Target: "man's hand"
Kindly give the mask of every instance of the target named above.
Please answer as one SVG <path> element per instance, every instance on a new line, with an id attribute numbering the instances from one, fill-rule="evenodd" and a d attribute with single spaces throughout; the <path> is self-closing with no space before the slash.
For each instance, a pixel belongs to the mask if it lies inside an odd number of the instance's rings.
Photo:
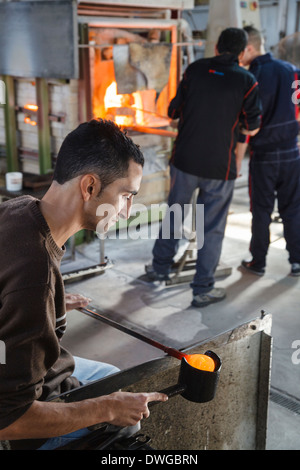
<path id="1" fill-rule="evenodd" d="M 253 130 L 249 130 L 242 128 L 240 131 L 240 133 L 245 135 L 248 136 L 252 137 L 256 135 L 260 130 L 260 128 L 257 128 Z"/>
<path id="2" fill-rule="evenodd" d="M 241 173 L 242 162 L 246 152 L 248 144 L 246 143 L 237 142 L 235 150 L 236 162 L 236 166 L 237 178 L 241 176 L 242 176 Z"/>
<path id="3" fill-rule="evenodd" d="M 148 403 L 155 401 L 159 401 L 164 402 L 168 400 L 168 396 L 160 392 L 142 393 L 120 392 L 116 392 L 107 396 L 98 398 L 102 401 L 101 398 L 104 400 L 108 416 L 107 422 L 114 425 L 123 427 L 136 425 L 141 419 L 149 417 L 150 413 L 148 406 Z"/>
<path id="4" fill-rule="evenodd" d="M 91 300 L 92 299 L 90 299 L 79 294 L 66 293 L 65 296 L 66 310 L 68 311 L 79 308 L 83 308 L 87 306 Z"/>

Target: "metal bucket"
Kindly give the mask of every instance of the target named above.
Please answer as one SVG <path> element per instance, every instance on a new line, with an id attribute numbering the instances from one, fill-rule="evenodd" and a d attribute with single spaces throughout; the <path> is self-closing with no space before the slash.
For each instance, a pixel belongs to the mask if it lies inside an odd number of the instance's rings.
<path id="1" fill-rule="evenodd" d="M 181 361 L 181 365 L 179 375 L 178 384 L 182 386 L 184 389 L 181 396 L 192 402 L 201 403 L 210 401 L 214 398 L 218 384 L 221 367 L 222 364 L 220 359 L 213 351 L 206 351 L 205 354 L 213 359 L 215 363 L 215 370 L 212 372 L 197 369 L 189 364 L 184 357 Z"/>

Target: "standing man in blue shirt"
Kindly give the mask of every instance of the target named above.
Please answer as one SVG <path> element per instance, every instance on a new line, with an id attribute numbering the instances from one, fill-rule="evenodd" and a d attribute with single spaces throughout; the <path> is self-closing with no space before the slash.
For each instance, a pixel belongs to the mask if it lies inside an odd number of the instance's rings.
<path id="1" fill-rule="evenodd" d="M 265 53 L 263 37 L 257 29 L 249 26 L 244 28 L 248 35 L 248 46 L 242 60 L 244 66 L 250 66 L 249 71 L 256 77 L 263 110 L 261 128 L 259 133 L 250 139 L 250 154 L 249 187 L 252 217 L 252 235 L 250 245 L 251 260 L 242 260 L 242 266 L 255 274 L 262 276 L 265 272 L 266 258 L 270 241 L 269 227 L 276 197 L 278 204 L 278 209 L 283 223 L 285 240 L 291 266 L 291 275 L 300 277 L 300 159 L 298 143 L 299 124 L 297 118 L 298 107 L 293 98 L 298 81 L 300 72 L 290 63 L 275 59 L 270 53 Z"/>

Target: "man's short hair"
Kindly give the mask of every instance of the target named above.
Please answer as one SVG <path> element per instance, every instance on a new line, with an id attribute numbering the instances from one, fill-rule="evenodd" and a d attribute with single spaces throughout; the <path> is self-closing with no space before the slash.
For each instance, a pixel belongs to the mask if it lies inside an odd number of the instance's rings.
<path id="1" fill-rule="evenodd" d="M 248 42 L 248 38 L 247 34 L 243 29 L 237 28 L 228 28 L 223 30 L 219 37 L 217 45 L 218 52 L 221 54 L 225 53 L 229 53 L 233 54 L 237 57 L 243 52 L 246 47 Z"/>
<path id="2" fill-rule="evenodd" d="M 67 135 L 62 144 L 58 154 L 53 177 L 53 180 L 61 184 L 79 176 L 90 173 L 94 173 L 99 176 L 101 183 L 101 191 L 106 186 L 118 179 L 126 176 L 130 160 L 144 166 L 144 158 L 139 146 L 134 143 L 114 122 L 100 119 L 83 123 Z"/>
<path id="3" fill-rule="evenodd" d="M 255 28 L 252 26 L 246 26 L 243 28 L 246 33 L 247 33 L 248 37 L 248 43 L 252 45 L 255 49 L 256 51 L 260 51 L 263 42 L 263 38 L 262 35 L 259 30 Z"/>

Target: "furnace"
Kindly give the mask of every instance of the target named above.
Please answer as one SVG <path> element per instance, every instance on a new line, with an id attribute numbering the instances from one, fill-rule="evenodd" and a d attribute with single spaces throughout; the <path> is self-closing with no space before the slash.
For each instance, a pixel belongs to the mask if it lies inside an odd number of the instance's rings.
<path id="1" fill-rule="evenodd" d="M 176 93 L 180 68 L 178 64 L 180 51 L 177 47 L 178 41 L 178 21 L 166 18 L 166 13 L 156 13 L 156 17 L 132 18 L 128 16 L 110 18 L 80 15 L 79 20 L 84 31 L 84 40 L 79 48 L 89 68 L 84 81 L 80 83 L 81 89 L 78 93 L 83 94 L 85 90 L 89 97 L 88 104 L 90 117 L 112 120 L 122 127 L 142 149 L 145 156 L 144 178 L 137 200 L 147 205 L 165 201 L 168 193 L 168 163 L 173 140 L 176 136 L 176 130 L 171 127 L 171 121 L 167 114 L 169 102 Z M 80 12 L 86 14 L 86 9 Z"/>

